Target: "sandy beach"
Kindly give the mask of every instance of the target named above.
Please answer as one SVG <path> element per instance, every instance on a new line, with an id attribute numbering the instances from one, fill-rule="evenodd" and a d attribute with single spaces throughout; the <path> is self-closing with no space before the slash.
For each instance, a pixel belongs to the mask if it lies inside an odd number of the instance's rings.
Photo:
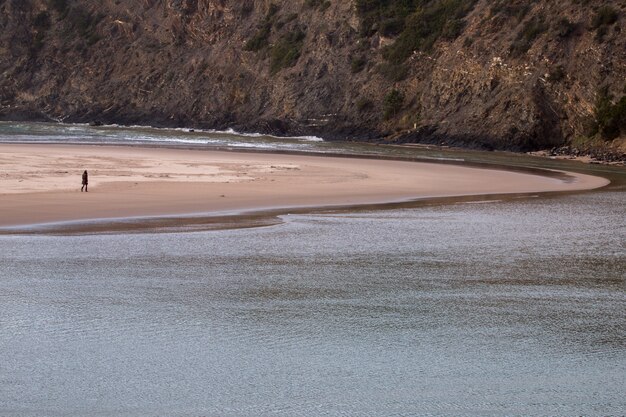
<path id="1" fill-rule="evenodd" d="M 152 148 L 72 145 L 18 145 L 2 144 L 0 150 L 0 227 L 58 222 L 145 216 L 179 216 L 195 214 L 227 214 L 283 208 L 342 206 L 404 201 L 434 197 L 494 194 L 583 190 L 601 187 L 609 183 L 607 179 L 574 173 L 553 177 L 500 170 L 483 169 L 445 164 L 350 158 Z M 89 173 L 89 193 L 80 193 L 81 173 L 86 169 Z"/>

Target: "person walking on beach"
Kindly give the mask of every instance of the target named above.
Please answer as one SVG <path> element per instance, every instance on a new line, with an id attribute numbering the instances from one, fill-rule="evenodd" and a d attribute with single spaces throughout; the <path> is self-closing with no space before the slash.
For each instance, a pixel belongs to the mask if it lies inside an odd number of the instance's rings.
<path id="1" fill-rule="evenodd" d="M 88 175 L 87 170 L 85 170 L 82 175 L 82 183 L 81 192 L 83 192 L 83 188 L 85 192 L 88 192 Z"/>

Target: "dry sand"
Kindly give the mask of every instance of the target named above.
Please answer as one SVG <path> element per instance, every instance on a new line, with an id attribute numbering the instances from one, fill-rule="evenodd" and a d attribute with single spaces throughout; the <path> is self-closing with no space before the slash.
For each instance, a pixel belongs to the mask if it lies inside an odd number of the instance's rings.
<path id="1" fill-rule="evenodd" d="M 350 158 L 154 148 L 71 145 L 4 145 L 0 146 L 0 226 L 28 225 L 53 222 L 143 216 L 182 215 L 205 213 L 220 214 L 282 208 L 337 206 L 404 201 L 431 197 L 580 190 L 597 188 L 609 184 L 607 179 L 574 173 L 556 177 L 443 164 Z M 81 175 L 84 169 L 89 170 L 89 193 L 80 193 Z"/>

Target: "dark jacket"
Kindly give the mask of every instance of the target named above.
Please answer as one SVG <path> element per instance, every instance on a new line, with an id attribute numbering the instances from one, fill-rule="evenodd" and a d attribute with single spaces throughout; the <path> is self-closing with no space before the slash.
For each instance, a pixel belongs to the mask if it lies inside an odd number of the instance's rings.
<path id="1" fill-rule="evenodd" d="M 88 184 L 88 175 L 86 171 L 82 174 L 82 184 Z"/>

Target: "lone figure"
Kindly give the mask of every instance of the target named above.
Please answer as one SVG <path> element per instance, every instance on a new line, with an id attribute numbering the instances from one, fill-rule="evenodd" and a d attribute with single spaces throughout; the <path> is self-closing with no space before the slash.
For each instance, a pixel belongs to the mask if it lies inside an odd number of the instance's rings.
<path id="1" fill-rule="evenodd" d="M 81 191 L 82 193 L 84 189 L 85 192 L 88 192 L 88 175 L 87 170 L 85 170 L 82 175 L 82 184 Z"/>

